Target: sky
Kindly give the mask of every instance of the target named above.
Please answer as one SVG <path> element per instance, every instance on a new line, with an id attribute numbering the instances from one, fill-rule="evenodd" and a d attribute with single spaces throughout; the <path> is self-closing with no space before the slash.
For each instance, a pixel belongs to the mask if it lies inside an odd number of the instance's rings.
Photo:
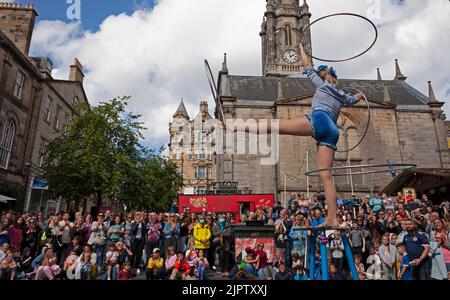
<path id="1" fill-rule="evenodd" d="M 168 125 L 182 98 L 191 117 L 196 115 L 201 100 L 208 100 L 212 114 L 214 104 L 205 75 L 203 59 L 207 58 L 215 75 L 220 70 L 223 53 L 227 52 L 229 72 L 233 75 L 261 75 L 261 43 L 259 33 L 266 2 L 262 0 L 91 0 L 28 0 L 15 2 L 33 2 L 39 15 L 35 28 L 31 48 L 31 56 L 49 56 L 54 63 L 53 77 L 58 78 L 67 78 L 70 65 L 76 56 L 84 66 L 86 92 L 92 105 L 122 95 L 131 96 L 130 110 L 143 115 L 142 119 L 146 124 L 145 144 L 157 148 L 169 142 Z M 450 45 L 450 21 L 450 2 L 446 0 L 308 0 L 313 20 L 325 15 L 338 12 L 351 12 L 367 16 L 376 23 L 380 34 L 378 42 L 370 52 L 350 62 L 334 64 L 340 78 L 367 79 L 376 79 L 376 67 L 380 68 L 383 79 L 393 79 L 395 75 L 394 59 L 399 59 L 402 72 L 408 77 L 407 82 L 428 96 L 427 80 L 431 80 L 438 100 L 447 102 L 444 108 L 450 118 L 450 61 L 448 57 Z M 357 53 L 369 45 L 373 38 L 373 29 L 363 21 L 347 17 L 337 17 L 317 23 L 312 29 L 313 50 L 315 55 L 327 58 L 340 58 Z M 73 10 L 74 6 L 79 3 L 80 10 Z"/>

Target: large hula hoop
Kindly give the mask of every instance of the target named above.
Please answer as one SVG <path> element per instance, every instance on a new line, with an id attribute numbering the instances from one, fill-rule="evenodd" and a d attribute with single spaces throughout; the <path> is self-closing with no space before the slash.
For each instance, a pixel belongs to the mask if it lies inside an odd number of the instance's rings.
<path id="1" fill-rule="evenodd" d="M 324 16 L 312 22 L 307 26 L 303 29 L 303 34 L 314 24 L 324 19 L 336 16 L 352 16 L 360 18 L 367 21 L 368 22 L 373 26 L 375 33 L 375 38 L 372 44 L 364 51 L 360 53 L 349 58 L 336 60 L 325 59 L 316 57 L 309 53 L 305 51 L 306 54 L 314 59 L 321 61 L 328 62 L 342 62 L 351 60 L 361 56 L 366 53 L 374 46 L 378 39 L 378 30 L 375 24 L 369 19 L 368 18 L 358 14 L 350 13 L 334 13 L 336 14 L 332 14 Z"/>
<path id="2" fill-rule="evenodd" d="M 365 138 L 368 132 L 371 120 L 371 109 L 370 104 L 365 94 L 361 91 L 357 89 L 353 88 L 344 88 L 344 90 L 353 90 L 357 92 L 362 94 L 367 106 L 368 112 L 368 118 L 366 126 L 363 134 L 359 141 L 352 147 L 346 150 L 336 150 L 336 152 L 341 153 L 346 153 L 351 151 L 358 147 L 362 142 Z"/>
<path id="3" fill-rule="evenodd" d="M 342 176 L 360 175 L 369 174 L 374 174 L 387 172 L 403 170 L 412 169 L 418 166 L 414 164 L 379 164 L 373 165 L 367 164 L 369 165 L 359 165 L 349 166 L 335 167 L 313 170 L 309 171 L 305 173 L 306 176 L 315 177 L 320 177 L 316 174 L 327 171 L 327 172 L 331 171 L 333 177 Z M 333 173 L 335 171 L 346 170 L 359 169 L 359 168 L 363 169 L 364 168 L 386 168 L 381 170 L 364 171 L 356 172 L 337 174 Z"/>
<path id="4" fill-rule="evenodd" d="M 218 117 L 220 121 L 221 121 L 223 125 L 225 121 L 225 118 L 222 107 L 218 95 L 218 91 L 217 86 L 215 82 L 214 77 L 207 59 L 204 60 L 204 61 L 206 73 L 208 81 L 213 97 L 215 101 L 219 116 Z"/>

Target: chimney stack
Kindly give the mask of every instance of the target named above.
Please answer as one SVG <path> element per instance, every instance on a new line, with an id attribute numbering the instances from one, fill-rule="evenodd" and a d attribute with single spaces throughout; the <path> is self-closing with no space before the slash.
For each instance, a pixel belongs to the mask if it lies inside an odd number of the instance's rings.
<path id="1" fill-rule="evenodd" d="M 19 3 L 7 2 L 0 2 L 0 29 L 16 46 L 20 51 L 26 55 L 29 54 L 30 45 L 35 22 L 35 20 L 38 15 L 32 4 L 23 5 Z"/>
<path id="2" fill-rule="evenodd" d="M 200 104 L 200 112 L 203 113 L 208 113 L 208 102 L 206 101 L 201 101 Z"/>
<path id="3" fill-rule="evenodd" d="M 73 65 L 70 66 L 69 80 L 72 81 L 77 81 L 83 83 L 84 77 L 84 75 L 82 71 L 83 69 L 83 67 L 77 58 L 75 58 L 74 61 Z"/>

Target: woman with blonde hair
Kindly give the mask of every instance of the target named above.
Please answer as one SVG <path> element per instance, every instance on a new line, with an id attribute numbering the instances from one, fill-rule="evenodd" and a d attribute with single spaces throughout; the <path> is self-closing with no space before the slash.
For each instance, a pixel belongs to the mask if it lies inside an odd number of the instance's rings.
<path id="1" fill-rule="evenodd" d="M 317 71 L 314 69 L 311 61 L 305 52 L 301 43 L 300 45 L 301 55 L 303 64 L 305 68 L 304 72 L 311 81 L 315 88 L 315 94 L 312 101 L 312 114 L 303 118 L 297 118 L 289 120 L 280 120 L 278 124 L 273 127 L 270 122 L 267 125 L 267 131 L 262 132 L 257 124 L 244 127 L 246 132 L 265 134 L 275 131 L 282 135 L 303 136 L 311 136 L 316 140 L 317 148 L 317 156 L 316 167 L 319 169 L 327 169 L 332 167 L 339 137 L 339 131 L 337 126 L 337 122 L 341 108 L 345 105 L 355 105 L 363 96 L 359 93 L 354 95 L 345 92 L 338 87 L 338 82 L 335 70 L 326 66 L 320 66 Z M 328 214 L 324 222 L 318 226 L 324 226 L 337 227 L 339 224 L 336 216 L 337 206 L 337 194 L 331 171 L 321 171 L 319 176 L 324 187 L 325 191 L 328 208 Z M 226 125 L 227 128 L 233 131 L 241 130 L 237 127 Z"/>

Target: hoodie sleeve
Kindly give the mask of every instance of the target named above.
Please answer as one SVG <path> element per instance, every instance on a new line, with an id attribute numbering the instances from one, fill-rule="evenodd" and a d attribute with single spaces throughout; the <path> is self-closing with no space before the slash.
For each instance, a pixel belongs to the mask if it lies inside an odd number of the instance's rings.
<path id="1" fill-rule="evenodd" d="M 320 78 L 316 72 L 313 67 L 307 67 L 309 68 L 305 68 L 304 72 L 313 84 L 317 90 L 318 87 L 319 88 L 324 85 L 324 81 Z"/>
<path id="2" fill-rule="evenodd" d="M 351 106 L 355 104 L 356 104 L 357 98 L 353 94 L 349 93 L 345 93 L 345 97 L 344 102 L 345 105 Z"/>

